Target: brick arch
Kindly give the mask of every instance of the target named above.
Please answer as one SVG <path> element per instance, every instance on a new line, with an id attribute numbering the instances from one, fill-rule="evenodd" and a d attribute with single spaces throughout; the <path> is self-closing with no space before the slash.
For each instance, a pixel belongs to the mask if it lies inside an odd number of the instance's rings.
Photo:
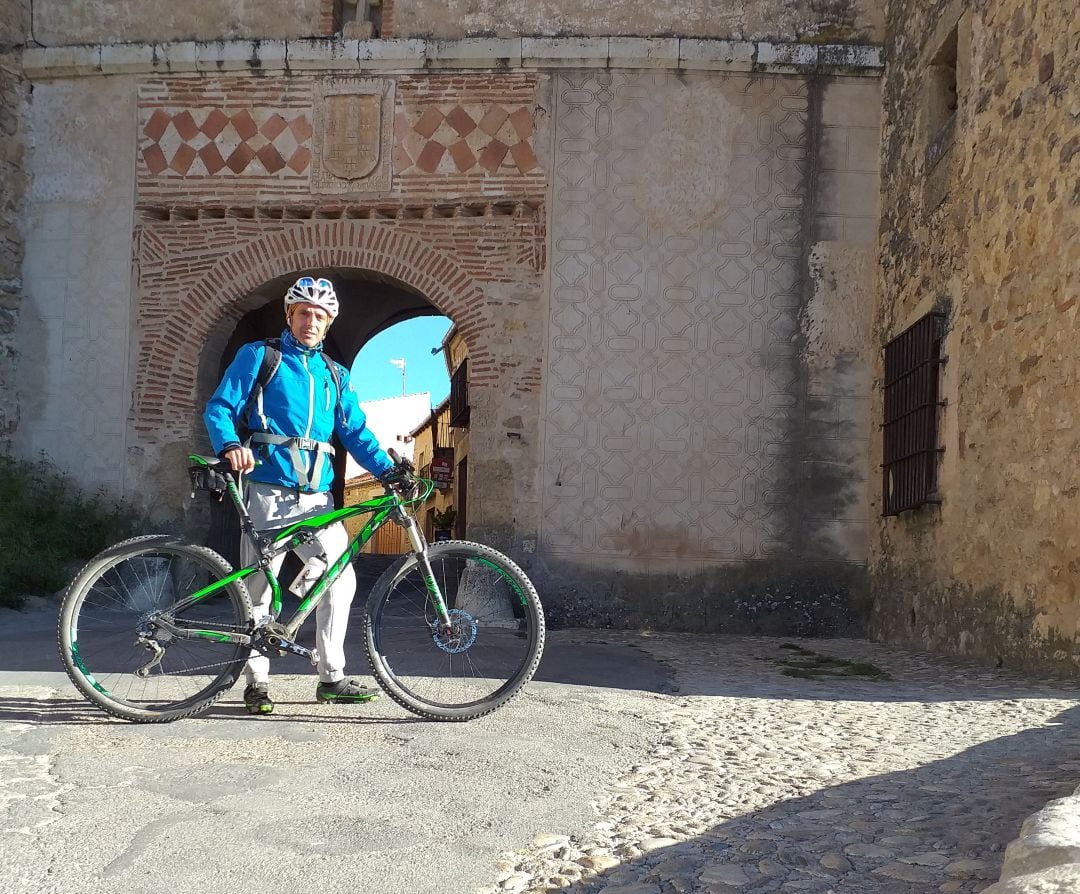
<path id="1" fill-rule="evenodd" d="M 263 283 L 298 270 L 325 267 L 356 268 L 384 274 L 423 294 L 436 308 L 454 321 L 468 346 L 473 370 L 482 372 L 494 364 L 490 353 L 484 349 L 482 335 L 489 326 L 480 285 L 449 253 L 389 224 L 360 221 L 302 221 L 254 238 L 219 259 L 145 329 L 139 345 L 132 417 L 133 427 L 149 440 L 188 441 L 199 406 L 198 374 L 202 352 L 208 343 L 249 310 L 244 300 Z"/>

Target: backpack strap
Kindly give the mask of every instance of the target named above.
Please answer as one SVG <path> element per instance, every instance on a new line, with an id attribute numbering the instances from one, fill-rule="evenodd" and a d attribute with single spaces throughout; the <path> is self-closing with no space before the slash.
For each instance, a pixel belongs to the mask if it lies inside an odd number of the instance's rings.
<path id="1" fill-rule="evenodd" d="M 338 365 L 324 354 L 323 359 L 329 370 L 333 379 L 336 391 L 336 396 L 337 402 L 336 406 L 340 404 L 342 389 L 340 373 Z"/>
<path id="2" fill-rule="evenodd" d="M 300 451 L 314 451 L 334 456 L 335 450 L 331 444 L 307 438 L 283 436 L 265 432 L 253 432 L 248 442 L 270 444 L 288 447 L 291 460 L 296 473 L 299 487 L 317 490 L 321 480 L 322 462 L 315 462 L 315 474 L 309 478 L 308 465 Z"/>
<path id="3" fill-rule="evenodd" d="M 246 444 L 250 439 L 251 432 L 259 430 L 265 420 L 263 412 L 263 392 L 279 368 L 282 357 L 279 338 L 264 339 L 264 353 L 255 383 L 240 415 L 240 424 L 243 429 L 241 440 Z M 253 414 L 257 414 L 258 425 L 253 424 Z"/>
<path id="4" fill-rule="evenodd" d="M 264 353 L 254 386 L 241 414 L 241 424 L 244 428 L 243 444 L 247 446 L 252 443 L 262 443 L 288 447 L 291 459 L 300 488 L 309 487 L 313 490 L 317 490 L 321 477 L 322 462 L 315 462 L 315 476 L 308 478 L 308 465 L 300 451 L 312 451 L 334 455 L 336 451 L 331 444 L 312 439 L 277 435 L 265 431 L 262 399 L 264 390 L 278 370 L 282 358 L 280 338 L 264 339 Z M 335 384 L 337 406 L 340 402 L 342 388 L 340 371 L 336 363 L 323 355 L 323 359 Z M 258 424 L 253 424 L 253 415 Z"/>

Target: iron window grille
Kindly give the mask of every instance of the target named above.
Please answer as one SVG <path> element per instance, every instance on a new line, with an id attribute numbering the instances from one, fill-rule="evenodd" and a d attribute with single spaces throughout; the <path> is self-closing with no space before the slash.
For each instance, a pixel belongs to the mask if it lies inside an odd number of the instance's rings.
<path id="1" fill-rule="evenodd" d="M 939 447 L 940 369 L 946 359 L 941 355 L 946 314 L 935 312 L 927 315 L 886 344 L 884 349 L 883 498 L 883 516 L 893 516 L 929 503 L 940 503 L 937 498 Z"/>
<path id="2" fill-rule="evenodd" d="M 457 368 L 452 375 L 451 379 L 450 400 L 450 412 L 449 425 L 454 428 L 464 428 L 468 427 L 470 411 L 468 391 L 468 361 L 466 358 Z"/>

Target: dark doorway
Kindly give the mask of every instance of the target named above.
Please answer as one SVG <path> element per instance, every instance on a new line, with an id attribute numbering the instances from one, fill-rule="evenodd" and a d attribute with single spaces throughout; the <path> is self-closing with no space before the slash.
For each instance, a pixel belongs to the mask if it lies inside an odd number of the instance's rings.
<path id="1" fill-rule="evenodd" d="M 467 456 L 458 463 L 457 470 L 457 489 L 456 522 L 456 536 L 462 539 L 466 538 L 467 512 L 467 499 L 468 481 Z"/>
<path id="2" fill-rule="evenodd" d="M 326 355 L 348 369 L 366 341 L 389 327 L 415 317 L 442 314 L 422 294 L 378 273 L 352 268 L 317 268 L 300 270 L 264 283 L 249 296 L 249 300 L 259 300 L 258 305 L 239 320 L 221 356 L 215 386 L 241 346 L 246 343 L 280 335 L 285 327 L 283 296 L 295 279 L 303 275 L 329 278 L 335 285 L 341 305 L 340 314 L 328 333 L 324 348 Z M 213 502 L 207 544 L 235 566 L 239 564 L 240 534 L 233 506 Z M 335 476 L 333 491 L 335 506 L 343 506 L 346 453 L 336 442 L 337 452 L 334 460 Z"/>

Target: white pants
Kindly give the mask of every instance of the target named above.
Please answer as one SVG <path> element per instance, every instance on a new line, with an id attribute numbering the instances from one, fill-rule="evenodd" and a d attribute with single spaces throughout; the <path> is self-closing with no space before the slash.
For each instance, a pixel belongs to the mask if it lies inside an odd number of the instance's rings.
<path id="1" fill-rule="evenodd" d="M 355 573 L 351 563 L 346 565 L 316 609 L 316 645 L 319 655 L 318 672 L 321 681 L 330 683 L 343 680 L 345 666 L 344 643 L 347 630 L 349 612 L 356 588 Z M 253 482 L 247 487 L 247 506 L 256 529 L 280 528 L 299 520 L 333 510 L 333 499 L 329 492 L 314 494 L 298 493 L 294 490 Z M 339 522 L 320 530 L 317 541 L 299 547 L 296 552 L 303 561 L 325 552 L 327 561 L 331 566 L 348 547 L 348 534 L 343 524 Z M 251 575 L 246 580 L 257 622 L 271 614 L 272 592 L 263 575 Z M 245 672 L 248 684 L 268 682 L 270 659 L 253 651 L 247 663 Z M 241 548 L 241 560 L 244 565 L 251 565 L 256 559 L 255 550 L 244 536 Z M 273 574 L 278 575 L 285 558 L 283 553 L 272 561 Z M 285 590 L 292 581 L 285 581 L 280 583 Z"/>

